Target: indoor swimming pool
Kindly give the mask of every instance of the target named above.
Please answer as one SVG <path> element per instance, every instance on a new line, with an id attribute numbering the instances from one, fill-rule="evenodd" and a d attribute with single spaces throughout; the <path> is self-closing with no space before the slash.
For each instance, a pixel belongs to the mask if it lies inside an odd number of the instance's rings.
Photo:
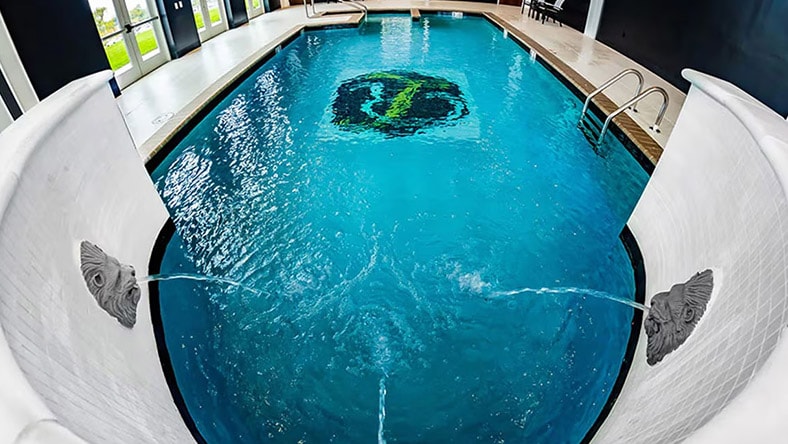
<path id="1" fill-rule="evenodd" d="M 575 125 L 583 103 L 557 78 L 485 18 L 426 14 L 419 23 L 404 15 L 373 15 L 359 28 L 316 30 L 303 33 L 244 80 L 181 139 L 152 175 L 177 229 L 161 259 L 160 273 L 219 277 L 219 281 L 171 280 L 158 283 L 158 318 L 175 379 L 189 415 L 206 442 L 393 443 L 464 442 L 493 443 L 580 443 L 598 419 L 618 377 L 630 338 L 633 307 L 615 300 L 633 301 L 636 288 L 632 265 L 619 236 L 649 177 L 621 142 L 612 137 L 596 152 Z"/>

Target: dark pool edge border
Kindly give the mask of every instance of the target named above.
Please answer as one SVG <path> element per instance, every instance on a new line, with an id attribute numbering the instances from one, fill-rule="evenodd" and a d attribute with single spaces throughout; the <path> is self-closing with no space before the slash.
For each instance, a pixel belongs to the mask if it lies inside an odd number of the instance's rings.
<path id="1" fill-rule="evenodd" d="M 162 371 L 173 401 L 185 425 L 194 439 L 199 444 L 207 444 L 206 440 L 202 435 L 189 411 L 177 382 L 166 341 L 161 314 L 159 282 L 148 282 L 150 316 L 158 355 Z M 172 219 L 168 218 L 160 230 L 153 247 L 149 261 L 148 270 L 149 275 L 159 274 L 167 246 L 176 232 L 176 228 Z"/>
<path id="2" fill-rule="evenodd" d="M 631 324 L 630 334 L 625 353 L 616 380 L 613 385 L 607 400 L 596 420 L 584 437 L 580 444 L 589 444 L 607 419 L 623 388 L 634 359 L 640 336 L 640 332 L 643 319 L 643 312 L 633 308 L 634 313 Z M 634 276 L 635 288 L 635 302 L 645 304 L 646 275 L 644 262 L 641 251 L 634 235 L 626 224 L 619 235 L 619 239 L 623 245 L 630 260 Z"/>

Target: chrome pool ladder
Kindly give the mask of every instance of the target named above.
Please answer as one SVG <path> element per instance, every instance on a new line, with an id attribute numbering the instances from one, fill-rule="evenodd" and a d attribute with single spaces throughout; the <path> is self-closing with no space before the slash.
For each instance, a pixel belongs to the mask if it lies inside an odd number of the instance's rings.
<path id="1" fill-rule="evenodd" d="M 604 123 L 598 140 L 597 141 L 597 146 L 601 144 L 604 137 L 613 119 L 614 118 L 631 106 L 634 108 L 639 101 L 654 93 L 658 93 L 663 97 L 663 101 L 654 124 L 649 128 L 658 133 L 660 132 L 659 125 L 661 124 L 667 109 L 669 102 L 669 97 L 667 93 L 663 88 L 656 86 L 652 86 L 635 97 L 631 99 L 608 116 Z"/>
<path id="2" fill-rule="evenodd" d="M 630 74 L 636 76 L 638 80 L 638 84 L 637 89 L 633 97 L 640 94 L 644 85 L 644 77 L 638 70 L 631 68 L 622 71 L 608 80 L 595 90 L 588 95 L 585 101 L 580 117 L 580 121 L 582 122 L 588 110 L 592 98 L 599 94 L 623 78 Z"/>
<path id="3" fill-rule="evenodd" d="M 652 94 L 657 93 L 663 97 L 663 101 L 655 122 L 650 129 L 658 133 L 660 132 L 659 126 L 664 118 L 669 102 L 669 98 L 667 93 L 663 88 L 656 86 L 652 86 L 643 91 L 644 79 L 642 73 L 635 69 L 631 68 L 622 71 L 604 83 L 588 95 L 586 99 L 578 122 L 578 126 L 596 149 L 601 145 L 613 119 L 627 109 L 631 108 L 634 112 L 638 112 L 637 105 L 641 100 Z M 627 75 L 634 75 L 638 80 L 638 85 L 634 96 L 609 115 L 601 127 L 597 123 L 588 113 L 588 109 L 593 98 L 620 80 Z"/>
<path id="4" fill-rule="evenodd" d="M 360 3 L 361 0 L 338 0 L 338 3 L 348 4 L 357 9 L 361 11 L 363 15 L 362 17 L 362 21 L 366 21 L 369 12 L 367 7 L 362 3 Z"/>
<path id="5" fill-rule="evenodd" d="M 367 7 L 360 2 L 361 0 L 338 0 L 338 3 L 348 4 L 355 9 L 361 11 L 362 15 L 362 21 L 366 21 L 369 12 Z M 317 13 L 315 7 L 315 0 L 304 0 L 304 6 L 306 17 L 310 19 L 320 17 Z M 311 4 L 311 14 L 309 8 L 309 4 Z"/>

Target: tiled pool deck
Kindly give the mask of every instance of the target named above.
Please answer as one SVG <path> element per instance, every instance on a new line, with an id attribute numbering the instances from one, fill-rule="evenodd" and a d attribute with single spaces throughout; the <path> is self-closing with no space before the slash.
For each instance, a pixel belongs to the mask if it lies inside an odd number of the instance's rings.
<path id="1" fill-rule="evenodd" d="M 187 55 L 164 65 L 124 90 L 118 102 L 141 156 L 147 160 L 194 115 L 226 86 L 241 76 L 262 57 L 305 27 L 356 23 L 362 17 L 348 6 L 339 4 L 318 4 L 318 11 L 348 11 L 348 14 L 332 14 L 307 20 L 303 6 L 298 5 L 259 16 L 243 26 L 226 32 L 204 43 L 202 47 Z M 393 0 L 367 0 L 363 3 L 372 11 L 399 10 L 406 12 L 412 9 L 485 13 L 492 21 L 509 30 L 510 34 L 534 50 L 552 67 L 561 73 L 583 93 L 587 93 L 623 69 L 634 67 L 644 74 L 646 86 L 656 85 L 664 88 L 670 96 L 670 104 L 659 134 L 649 130 L 660 105 L 659 96 L 651 96 L 640 103 L 638 113 L 627 112 L 616 120 L 619 127 L 655 164 L 661 154 L 661 149 L 666 143 L 685 98 L 684 93 L 641 66 L 612 49 L 567 26 L 560 27 L 554 23 L 542 23 L 521 14 L 519 7 L 454 1 Z M 635 88 L 634 80 L 628 79 L 612 87 L 596 103 L 606 114 L 630 98 Z M 156 117 L 173 112 L 173 117 L 165 122 L 153 123 Z"/>

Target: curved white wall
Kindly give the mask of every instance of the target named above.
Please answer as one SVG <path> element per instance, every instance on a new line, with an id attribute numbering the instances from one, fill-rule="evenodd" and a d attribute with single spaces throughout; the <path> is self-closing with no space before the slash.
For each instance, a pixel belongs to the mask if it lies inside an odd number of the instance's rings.
<path id="1" fill-rule="evenodd" d="M 146 287 L 140 301 L 136 326 L 129 331 L 100 309 L 86 287 L 79 270 L 79 242 L 88 239 L 137 269 L 138 276 L 145 275 L 154 240 L 168 215 L 137 153 L 109 87 L 110 71 L 74 82 L 43 101 L 0 135 L 0 327 L 0 442 L 79 442 L 75 435 L 94 443 L 193 442 L 172 400 L 160 366 L 151 324 Z"/>
<path id="2" fill-rule="evenodd" d="M 692 86 L 668 145 L 629 222 L 645 261 L 647 299 L 707 268 L 715 269 L 715 290 L 706 313 L 687 342 L 652 368 L 645 363 L 646 336 L 642 333 L 632 368 L 617 403 L 593 442 L 600 443 L 673 443 L 682 441 L 705 424 L 741 392 L 771 355 L 788 320 L 788 295 L 786 291 L 786 256 L 788 245 L 788 123 L 784 119 L 732 85 L 693 71 L 684 71 Z M 788 423 L 781 430 L 764 442 L 785 442 Z M 724 440 L 725 433 L 714 443 L 742 441 Z M 788 391 L 778 395 L 788 400 Z"/>
<path id="3" fill-rule="evenodd" d="M 788 335 L 783 332 L 777 346 L 771 356 L 742 393 L 735 398 L 729 405 L 685 441 L 686 444 L 731 443 L 752 443 L 756 444 L 788 442 L 788 425 L 785 420 L 788 416 L 788 346 Z"/>
<path id="4" fill-rule="evenodd" d="M 173 403 L 158 361 L 145 288 L 139 307 L 137 326 L 128 331 L 102 311 L 87 291 L 79 270 L 78 248 L 80 240 L 89 239 L 145 274 L 153 242 L 167 215 L 133 145 L 106 82 L 112 74 L 103 72 L 71 84 L 34 108 L 0 136 L 0 426 L 0 443 L 79 442 L 83 439 L 94 443 L 192 442 Z M 788 425 L 761 414 L 759 423 L 741 420 L 753 407 L 787 409 L 788 392 L 769 390 L 788 386 L 783 380 L 788 371 L 788 345 L 775 349 L 788 319 L 786 276 L 788 238 L 788 122 L 731 85 L 695 72 L 687 72 L 693 86 L 668 146 L 629 223 L 642 249 L 647 275 L 647 295 L 653 295 L 705 268 L 715 269 L 715 290 L 707 312 L 688 341 L 653 368 L 645 365 L 645 334 L 641 339 L 629 377 L 613 410 L 594 440 L 601 443 L 672 443 L 691 437 L 691 442 L 741 442 L 743 423 L 758 429 L 761 442 L 784 442 Z"/>

